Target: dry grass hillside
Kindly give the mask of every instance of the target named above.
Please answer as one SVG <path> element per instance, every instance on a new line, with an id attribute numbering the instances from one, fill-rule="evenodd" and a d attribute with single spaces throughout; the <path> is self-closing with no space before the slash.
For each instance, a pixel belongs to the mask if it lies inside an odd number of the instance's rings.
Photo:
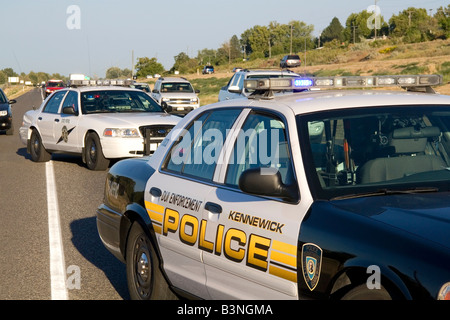
<path id="1" fill-rule="evenodd" d="M 318 76 L 347 75 L 370 75 L 393 74 L 441 74 L 444 78 L 444 84 L 435 89 L 440 93 L 450 95 L 450 39 L 413 44 L 396 44 L 380 41 L 375 44 L 361 43 L 344 48 L 325 48 L 307 51 L 305 60 L 305 53 L 299 53 L 303 66 L 291 69 L 296 72 L 311 74 Z M 268 59 L 263 59 L 242 63 L 237 66 L 247 68 L 269 68 L 278 67 L 282 55 Z M 228 78 L 232 75 L 230 71 L 235 65 L 219 68 L 214 75 L 203 75 L 199 74 L 185 75 L 188 79 L 202 79 L 211 77 L 222 78 Z"/>

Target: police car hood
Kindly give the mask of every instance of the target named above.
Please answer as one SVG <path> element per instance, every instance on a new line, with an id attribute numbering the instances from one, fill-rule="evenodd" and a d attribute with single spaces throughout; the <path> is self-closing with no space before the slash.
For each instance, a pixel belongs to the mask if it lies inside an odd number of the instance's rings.
<path id="1" fill-rule="evenodd" d="M 175 116 L 164 113 L 151 113 L 141 112 L 137 113 L 135 112 L 133 113 L 110 113 L 88 114 L 89 121 L 96 121 L 105 125 L 109 127 L 137 127 L 145 125 L 175 125 L 179 122 L 180 118 Z"/>
<path id="2" fill-rule="evenodd" d="M 342 209 L 365 216 L 376 221 L 389 226 L 400 229 L 408 233 L 413 234 L 421 238 L 425 241 L 425 239 L 438 243 L 445 247 L 450 247 L 448 236 L 450 228 L 450 192 L 435 192 L 437 193 L 417 194 L 411 194 L 380 196 L 376 196 L 333 201 L 334 205 Z"/>

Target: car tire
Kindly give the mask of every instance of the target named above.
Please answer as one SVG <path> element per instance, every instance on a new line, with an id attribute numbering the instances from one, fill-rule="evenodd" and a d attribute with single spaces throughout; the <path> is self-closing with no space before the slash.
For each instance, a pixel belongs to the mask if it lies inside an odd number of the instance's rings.
<path id="1" fill-rule="evenodd" d="M 30 153 L 32 161 L 37 162 L 47 162 L 47 161 L 51 160 L 51 153 L 48 152 L 44 147 L 40 136 L 37 130 L 33 129 L 31 134 L 30 141 Z"/>
<path id="2" fill-rule="evenodd" d="M 110 161 L 104 157 L 99 137 L 96 133 L 89 133 L 86 138 L 85 145 L 85 159 L 86 165 L 90 170 L 101 171 L 105 170 L 108 168 Z"/>
<path id="3" fill-rule="evenodd" d="M 382 287 L 379 289 L 368 289 L 366 284 L 364 284 L 355 287 L 342 296 L 341 300 L 392 300 L 392 298 L 387 291 Z"/>
<path id="4" fill-rule="evenodd" d="M 177 298 L 170 289 L 159 268 L 159 260 L 152 243 L 146 233 L 138 222 L 134 222 L 128 236 L 126 248 L 126 267 L 127 281 L 130 297 L 133 300 L 173 300 Z"/>

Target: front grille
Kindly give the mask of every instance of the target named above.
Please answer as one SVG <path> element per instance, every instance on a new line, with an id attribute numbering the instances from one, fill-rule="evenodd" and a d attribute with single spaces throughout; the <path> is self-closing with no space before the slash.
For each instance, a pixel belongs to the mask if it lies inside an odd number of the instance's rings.
<path id="1" fill-rule="evenodd" d="M 139 127 L 139 129 L 144 138 L 144 149 L 143 151 L 144 155 L 148 155 L 154 152 L 155 147 L 150 146 L 155 144 L 159 145 L 171 130 L 175 126 L 171 125 L 150 125 L 148 126 L 143 126 Z"/>
<path id="2" fill-rule="evenodd" d="M 170 105 L 171 104 L 186 104 L 188 105 L 192 103 L 191 100 L 192 99 L 179 99 L 173 98 L 166 102 Z"/>

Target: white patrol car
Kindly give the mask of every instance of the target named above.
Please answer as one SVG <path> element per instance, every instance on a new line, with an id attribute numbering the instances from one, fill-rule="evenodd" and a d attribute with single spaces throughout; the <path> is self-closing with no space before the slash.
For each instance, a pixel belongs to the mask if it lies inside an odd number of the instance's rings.
<path id="1" fill-rule="evenodd" d="M 248 79 L 273 78 L 286 78 L 299 77 L 299 74 L 293 72 L 289 70 L 253 70 L 245 69 L 237 72 L 232 76 L 226 86 L 222 87 L 219 92 L 218 99 L 219 102 L 232 99 L 242 98 L 246 98 L 252 93 L 252 89 L 244 88 L 244 81 Z"/>
<path id="2" fill-rule="evenodd" d="M 187 79 L 180 77 L 163 77 L 165 78 L 160 78 L 156 81 L 151 94 L 153 98 L 161 104 L 166 104 L 172 107 L 171 113 L 176 114 L 185 114 L 199 107 L 200 107 L 200 100 L 198 96 L 199 90 L 195 90 L 191 84 Z"/>
<path id="3" fill-rule="evenodd" d="M 171 129 L 178 123 L 180 118 L 167 114 L 159 104 L 146 93 L 141 90 L 118 86 L 115 80 L 97 86 L 97 81 L 80 81 L 79 85 L 83 84 L 87 86 L 60 89 L 46 99 L 37 110 L 31 110 L 26 112 L 23 117 L 23 124 L 20 130 L 21 141 L 26 145 L 32 160 L 38 162 L 51 160 L 51 153 L 68 153 L 81 155 L 88 168 L 94 170 L 104 170 L 108 168 L 110 159 L 134 157 L 141 157 L 146 154 L 151 154 Z"/>
<path id="4" fill-rule="evenodd" d="M 450 218 L 450 97 L 425 92 L 441 82 L 441 76 L 425 75 L 421 76 L 394 76 L 268 79 L 249 80 L 245 86 L 255 92 L 249 99 L 241 99 L 209 105 L 190 113 L 167 136 L 151 158 L 119 160 L 107 173 L 104 201 L 97 210 L 97 228 L 105 247 L 125 263 L 131 298 L 139 299 L 183 297 L 213 299 L 450 299 L 450 247 L 448 241 Z M 317 90 L 278 96 L 270 94 L 274 90 L 301 88 L 314 87 L 338 89 L 359 86 L 359 90 Z M 387 85 L 404 87 L 413 92 L 365 90 Z"/>

